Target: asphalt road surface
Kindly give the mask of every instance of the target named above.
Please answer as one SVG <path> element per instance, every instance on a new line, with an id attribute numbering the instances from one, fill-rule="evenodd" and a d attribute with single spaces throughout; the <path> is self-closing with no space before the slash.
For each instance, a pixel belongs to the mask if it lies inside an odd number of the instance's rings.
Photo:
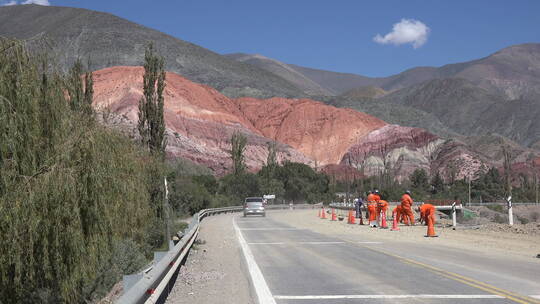
<path id="1" fill-rule="evenodd" d="M 273 212 L 268 212 L 266 217 L 234 217 L 233 222 L 244 256 L 253 287 L 261 303 L 303 303 L 307 304 L 324 303 L 529 303 L 539 303 L 540 287 L 540 263 L 523 261 L 507 261 L 497 258 L 479 256 L 460 250 L 441 249 L 423 245 L 402 244 L 398 242 L 378 242 L 358 234 L 358 238 L 327 236 L 305 229 L 299 229 L 271 218 Z"/>

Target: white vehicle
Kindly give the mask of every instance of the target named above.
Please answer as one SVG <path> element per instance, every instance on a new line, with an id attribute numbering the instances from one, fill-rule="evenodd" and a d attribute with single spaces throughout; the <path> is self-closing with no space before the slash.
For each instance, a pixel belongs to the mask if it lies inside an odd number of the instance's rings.
<path id="1" fill-rule="evenodd" d="M 249 197 L 245 199 L 244 206 L 244 218 L 248 215 L 261 215 L 265 218 L 265 203 L 263 198 L 261 197 Z"/>

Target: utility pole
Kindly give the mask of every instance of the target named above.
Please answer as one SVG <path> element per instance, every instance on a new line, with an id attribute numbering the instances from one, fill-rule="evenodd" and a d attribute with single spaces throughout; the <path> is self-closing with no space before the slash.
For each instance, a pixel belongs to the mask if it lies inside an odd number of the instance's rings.
<path id="1" fill-rule="evenodd" d="M 538 184 L 539 183 L 538 178 L 538 174 L 539 173 L 535 172 L 535 201 L 537 205 L 539 203 L 539 199 Z"/>
<path id="2" fill-rule="evenodd" d="M 164 186 L 165 190 L 164 192 L 163 209 L 165 217 L 166 231 L 166 248 L 168 252 L 171 248 L 171 244 L 170 221 L 169 215 L 168 200 L 168 190 L 167 179 L 165 176 L 164 181 Z"/>

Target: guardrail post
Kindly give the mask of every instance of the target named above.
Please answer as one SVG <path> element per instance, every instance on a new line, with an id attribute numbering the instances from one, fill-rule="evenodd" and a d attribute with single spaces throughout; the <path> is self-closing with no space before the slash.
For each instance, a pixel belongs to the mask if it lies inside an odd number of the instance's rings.
<path id="1" fill-rule="evenodd" d="M 456 202 L 453 202 L 452 207 L 452 221 L 453 231 L 454 229 L 455 231 L 457 222 L 456 217 Z"/>

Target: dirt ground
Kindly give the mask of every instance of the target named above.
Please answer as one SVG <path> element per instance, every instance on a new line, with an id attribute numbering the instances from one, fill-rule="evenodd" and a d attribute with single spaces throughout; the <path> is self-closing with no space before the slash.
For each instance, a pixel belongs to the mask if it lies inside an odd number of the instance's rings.
<path id="1" fill-rule="evenodd" d="M 272 213 L 271 217 L 276 220 L 281 221 L 298 228 L 309 229 L 322 234 L 344 237 L 353 236 L 357 238 L 360 234 L 366 241 L 396 241 L 416 243 L 430 243 L 473 251 L 496 253 L 531 259 L 540 253 L 540 223 L 516 224 L 511 228 L 504 224 L 490 223 L 483 225 L 470 226 L 460 225 L 454 231 L 450 226 L 450 220 L 441 219 L 436 225 L 435 230 L 439 238 L 424 238 L 427 231 L 426 226 L 409 226 L 399 225 L 400 231 L 391 231 L 387 229 L 370 228 L 369 226 L 351 225 L 346 223 L 346 220 L 333 222 L 328 219 L 324 220 L 317 217 L 318 210 L 314 210 L 298 210 L 293 212 L 277 211 Z"/>
<path id="2" fill-rule="evenodd" d="M 202 223 L 198 239 L 187 258 L 186 264 L 181 268 L 173 289 L 167 299 L 166 303 L 173 304 L 196 303 L 200 304 L 207 303 L 244 303 L 248 304 L 255 303 L 252 298 L 250 284 L 244 270 L 243 255 L 232 224 L 232 214 L 207 217 Z"/>

